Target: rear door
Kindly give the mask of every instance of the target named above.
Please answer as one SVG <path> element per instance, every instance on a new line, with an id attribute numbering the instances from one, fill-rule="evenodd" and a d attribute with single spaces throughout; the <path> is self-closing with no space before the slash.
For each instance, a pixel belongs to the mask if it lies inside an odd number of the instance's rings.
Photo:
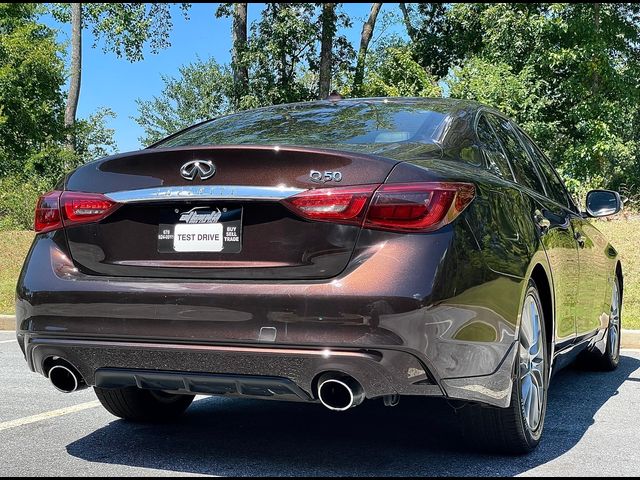
<path id="1" fill-rule="evenodd" d="M 575 336 L 576 308 L 578 296 L 580 266 L 576 243 L 571 222 L 571 213 L 568 208 L 549 198 L 539 172 L 523 142 L 523 136 L 511 122 L 504 118 L 493 114 L 487 114 L 488 119 L 498 136 L 513 169 L 517 181 L 529 195 L 530 205 L 528 214 L 532 222 L 538 226 L 541 240 L 545 249 L 551 270 L 555 300 L 555 325 L 556 349 L 560 350 L 573 343 Z"/>
<path id="2" fill-rule="evenodd" d="M 609 283 L 611 270 L 610 261 L 607 252 L 609 244 L 605 236 L 587 219 L 577 215 L 573 221 L 579 248 L 581 274 L 580 278 L 579 299 L 576 322 L 576 332 L 578 340 L 590 337 L 606 325 L 605 303 L 609 303 L 606 296 L 610 296 L 611 287 Z"/>
<path id="3" fill-rule="evenodd" d="M 559 345 L 558 349 L 569 343 L 570 339 L 575 338 L 582 301 L 580 294 L 581 272 L 581 260 L 578 243 L 576 239 L 576 224 L 579 220 L 571 200 L 559 176 L 555 171 L 546 157 L 527 135 L 518 129 L 522 141 L 530 157 L 535 164 L 543 182 L 546 193 L 546 199 L 540 201 L 542 207 L 541 214 L 544 219 L 550 222 L 549 232 L 543 240 L 552 269 L 556 300 L 556 315 L 562 326 L 557 332 Z M 568 318 L 574 319 L 569 322 Z"/>
<path id="4" fill-rule="evenodd" d="M 521 277 L 525 275 L 527 266 L 526 259 L 531 257 L 531 237 L 535 232 L 527 218 L 529 207 L 518 186 L 514 184 L 514 174 L 500 142 L 484 114 L 478 118 L 476 133 L 486 161 L 488 170 L 503 181 L 491 181 L 483 185 L 486 202 L 475 206 L 476 209 L 484 207 L 488 210 L 479 214 L 483 221 L 471 226 L 486 253 L 499 252 L 499 254 L 486 254 L 485 259 L 489 268 L 498 273 Z"/>
<path id="5" fill-rule="evenodd" d="M 287 208 L 284 200 L 304 191 L 317 188 L 343 189 L 347 187 L 382 184 L 397 161 L 380 157 L 318 149 L 289 147 L 226 146 L 222 147 L 185 147 L 165 149 L 152 149 L 112 157 L 82 166 L 67 179 L 65 191 L 99 193 L 118 203 L 115 211 L 100 221 L 65 228 L 71 255 L 78 268 L 89 274 L 125 277 L 199 278 L 216 279 L 322 279 L 337 275 L 346 267 L 354 249 L 360 230 L 359 226 L 305 220 Z"/>

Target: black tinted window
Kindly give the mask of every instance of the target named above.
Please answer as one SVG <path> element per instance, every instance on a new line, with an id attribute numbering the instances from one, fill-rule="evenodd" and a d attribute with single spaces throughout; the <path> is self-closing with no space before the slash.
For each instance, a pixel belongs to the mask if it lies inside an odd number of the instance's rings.
<path id="1" fill-rule="evenodd" d="M 159 143 L 156 147 L 171 147 L 195 145 L 255 144 L 313 146 L 331 147 L 338 146 L 342 149 L 357 149 L 364 145 L 377 145 L 404 142 L 433 142 L 448 112 L 448 106 L 436 102 L 432 105 L 377 101 L 345 101 L 334 103 L 284 105 L 248 111 L 215 119 L 197 126 Z"/>
<path id="2" fill-rule="evenodd" d="M 544 194 L 545 192 L 536 171 L 535 167 L 523 146 L 509 121 L 500 117 L 493 115 L 487 115 L 489 121 L 494 128 L 499 139 L 506 153 L 514 172 L 517 182 L 528 187 L 537 192 Z"/>
<path id="3" fill-rule="evenodd" d="M 481 116 L 478 123 L 477 130 L 477 134 L 487 160 L 487 168 L 493 173 L 501 177 L 508 179 L 513 180 L 513 176 L 507 160 L 503 152 L 501 145 L 491 127 L 483 116 Z"/>
<path id="4" fill-rule="evenodd" d="M 522 140 L 531 156 L 534 160 L 542 177 L 546 184 L 547 193 L 548 197 L 552 199 L 561 205 L 569 207 L 570 203 L 563 184 L 558 175 L 546 158 L 534 143 L 525 136 L 521 135 Z"/>

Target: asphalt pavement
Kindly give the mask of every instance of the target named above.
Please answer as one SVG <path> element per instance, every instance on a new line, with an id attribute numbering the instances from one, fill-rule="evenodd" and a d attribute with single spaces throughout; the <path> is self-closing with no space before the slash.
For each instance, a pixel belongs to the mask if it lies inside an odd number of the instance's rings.
<path id="1" fill-rule="evenodd" d="M 640 351 L 624 351 L 619 369 L 613 373 L 595 373 L 572 368 L 558 374 L 551 385 L 544 437 L 539 449 L 530 455 L 518 457 L 493 456 L 480 453 L 460 440 L 460 424 L 452 410 L 444 401 L 412 398 L 391 409 L 371 400 L 344 414 L 332 413 L 319 406 L 276 402 L 198 397 L 180 422 L 153 426 L 127 423 L 112 416 L 98 404 L 91 389 L 67 395 L 55 391 L 45 378 L 28 371 L 12 332 L 0 332 L 0 476 L 46 475 L 61 476 L 83 475 L 120 476 L 210 475 L 225 476 L 409 476 L 470 475 L 601 476 L 638 475 L 640 469 Z"/>

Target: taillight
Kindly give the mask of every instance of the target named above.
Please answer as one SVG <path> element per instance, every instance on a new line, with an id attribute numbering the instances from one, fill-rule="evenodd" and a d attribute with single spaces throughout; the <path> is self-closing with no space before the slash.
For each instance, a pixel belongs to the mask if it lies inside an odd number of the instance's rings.
<path id="1" fill-rule="evenodd" d="M 365 185 L 353 187 L 341 187 L 311 190 L 305 191 L 288 199 L 284 202 L 297 213 L 303 217 L 312 220 L 361 225 L 366 211 L 366 207 L 373 193 L 379 185 Z"/>
<path id="2" fill-rule="evenodd" d="M 452 222 L 471 202 L 475 196 L 475 188 L 473 184 L 455 183 L 424 182 L 426 183 L 385 184 L 375 192 L 364 223 L 364 228 L 374 228 L 398 231 L 420 231 L 424 232 L 436 230 Z"/>
<path id="3" fill-rule="evenodd" d="M 67 226 L 84 223 L 96 222 L 103 219 L 113 212 L 118 207 L 117 203 L 100 194 L 73 192 L 63 192 L 60 198 L 60 205 L 62 212 L 64 225 Z"/>
<path id="4" fill-rule="evenodd" d="M 60 191 L 52 191 L 41 196 L 38 200 L 35 213 L 34 230 L 38 233 L 42 233 L 57 229 L 62 227 L 62 221 L 59 206 Z"/>
<path id="5" fill-rule="evenodd" d="M 357 186 L 310 190 L 289 198 L 285 202 L 291 209 L 303 217 L 313 220 L 360 225 L 366 228 L 410 232 L 426 232 L 438 229 L 454 220 L 471 202 L 475 196 L 475 188 L 472 184 L 452 182 L 422 182 L 412 183 Z"/>
<path id="6" fill-rule="evenodd" d="M 67 226 L 100 221 L 117 209 L 119 205 L 115 202 L 100 194 L 75 192 L 66 192 L 54 191 L 41 196 L 37 204 L 35 217 L 34 228 L 37 233 L 43 233 Z"/>

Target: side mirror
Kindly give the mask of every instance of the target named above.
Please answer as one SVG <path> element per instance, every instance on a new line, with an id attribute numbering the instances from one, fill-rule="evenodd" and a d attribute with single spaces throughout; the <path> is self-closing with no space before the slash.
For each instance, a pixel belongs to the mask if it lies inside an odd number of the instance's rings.
<path id="1" fill-rule="evenodd" d="M 613 191 L 603 190 L 593 190 L 588 193 L 586 199 L 586 212 L 589 217 L 603 217 L 616 214 L 622 210 L 623 203 L 619 193 Z"/>

